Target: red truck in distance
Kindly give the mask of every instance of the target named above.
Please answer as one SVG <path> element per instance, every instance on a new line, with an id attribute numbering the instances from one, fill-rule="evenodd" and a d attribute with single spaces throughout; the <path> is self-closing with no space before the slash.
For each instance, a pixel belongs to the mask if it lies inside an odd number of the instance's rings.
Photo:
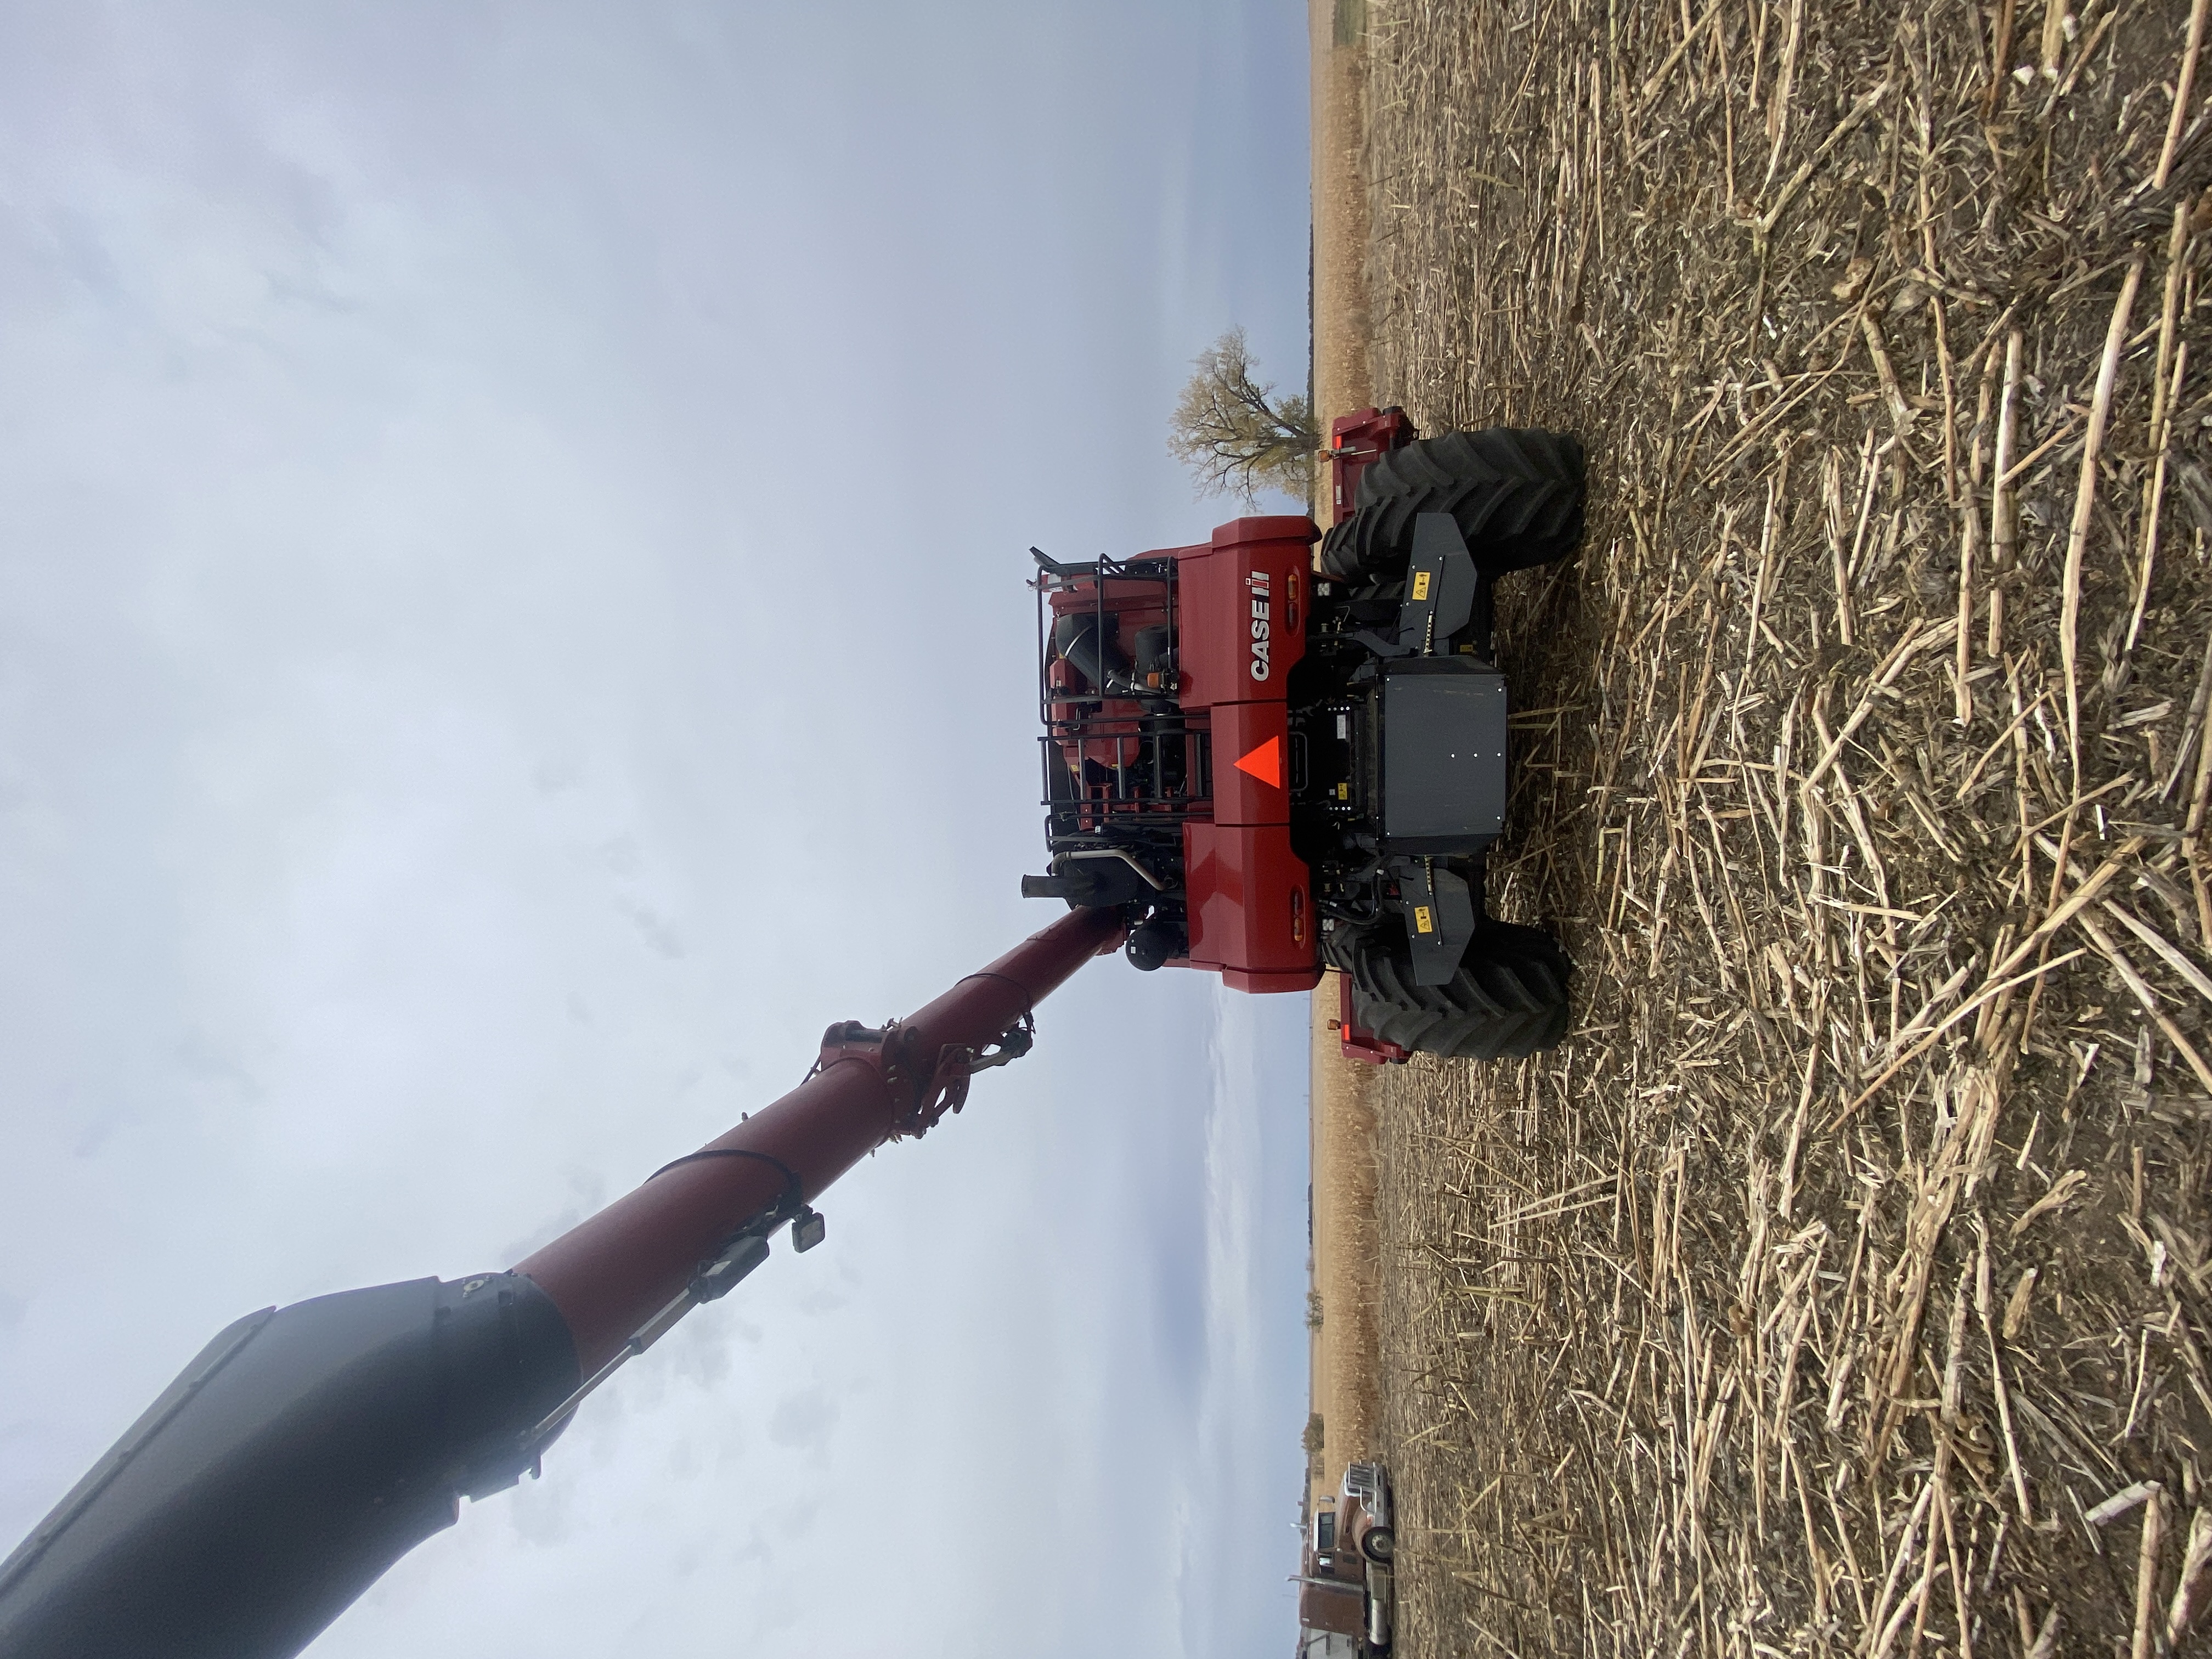
<path id="1" fill-rule="evenodd" d="M 1379 1463 L 1356 1461 L 1348 1466 L 1338 1494 L 1320 1500 L 1308 1517 L 1297 1578 L 1301 1659 L 1377 1659 L 1389 1651 L 1395 1638 L 1395 1534 L 1390 1488 L 1386 1473 Z"/>

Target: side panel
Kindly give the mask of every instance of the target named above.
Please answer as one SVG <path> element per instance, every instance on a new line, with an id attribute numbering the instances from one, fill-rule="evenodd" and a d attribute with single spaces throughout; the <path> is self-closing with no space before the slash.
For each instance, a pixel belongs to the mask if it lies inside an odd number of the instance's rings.
<path id="1" fill-rule="evenodd" d="M 1364 1598 L 1360 1587 L 1352 1583 L 1330 1583 L 1309 1579 L 1301 1584 L 1298 1609 L 1299 1623 L 1304 1629 L 1357 1638 L 1364 1628 Z"/>
<path id="2" fill-rule="evenodd" d="M 1219 971 L 1231 988 L 1257 993 L 1309 990 L 1319 981 L 1308 868 L 1291 851 L 1287 825 L 1246 826 L 1191 823 L 1184 830 L 1191 943 L 1188 959 L 1193 967 Z"/>
<path id="3" fill-rule="evenodd" d="M 1287 673 L 1302 655 L 1314 527 L 1304 518 L 1273 517 L 1241 520 L 1217 529 L 1210 551 L 1184 555 L 1180 568 L 1181 699 L 1186 708 L 1231 702 L 1284 699 Z"/>
<path id="4" fill-rule="evenodd" d="M 1336 974 L 1339 993 L 1339 1018 L 1330 1024 L 1339 1031 L 1340 1054 L 1345 1060 L 1375 1065 L 1404 1063 L 1410 1052 L 1399 1045 L 1382 1040 L 1358 1022 L 1355 1012 L 1352 983 L 1350 975 L 1340 971 Z"/>
<path id="5" fill-rule="evenodd" d="M 1364 408 L 1332 422 L 1330 450 L 1333 490 L 1334 523 L 1342 523 L 1355 509 L 1358 483 L 1368 466 L 1386 452 L 1413 440 L 1417 430 L 1401 408 Z"/>
<path id="6" fill-rule="evenodd" d="M 1252 826 L 1289 823 L 1290 755 L 1286 703 L 1270 702 L 1219 705 L 1213 711 L 1212 755 L 1215 823 L 1224 825 Z"/>

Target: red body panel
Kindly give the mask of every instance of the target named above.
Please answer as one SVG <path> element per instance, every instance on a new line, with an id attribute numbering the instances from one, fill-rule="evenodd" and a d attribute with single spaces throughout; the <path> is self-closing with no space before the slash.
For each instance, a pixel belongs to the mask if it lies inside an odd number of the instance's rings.
<path id="1" fill-rule="evenodd" d="M 1308 991 L 1319 981 L 1308 866 L 1292 853 L 1287 824 L 1239 827 L 1193 823 L 1184 831 L 1190 943 L 1188 966 L 1220 972 L 1228 985 L 1249 992 Z"/>
<path id="2" fill-rule="evenodd" d="M 1213 823 L 1192 823 L 1184 830 L 1186 895 L 1191 939 L 1188 965 L 1220 973 L 1227 984 L 1247 992 L 1309 991 L 1320 978 L 1308 867 L 1291 850 L 1289 835 L 1289 764 L 1285 691 L 1288 673 L 1303 655 L 1314 525 L 1303 516 L 1246 518 L 1219 527 L 1206 546 L 1178 550 L 1179 700 L 1188 714 L 1211 711 Z M 1239 769 L 1237 761 L 1257 755 L 1251 769 Z"/>
<path id="3" fill-rule="evenodd" d="M 1309 1575 L 1301 1583 L 1297 1605 L 1298 1622 L 1304 1629 L 1359 1638 L 1364 1629 L 1364 1595 L 1362 1585 L 1353 1581 L 1328 1582 Z"/>
<path id="4" fill-rule="evenodd" d="M 1066 915 L 911 1016 L 868 1042 L 832 1028 L 817 1073 L 761 1111 L 526 1258 L 516 1267 L 547 1292 L 568 1323 L 583 1374 L 591 1375 L 684 1287 L 698 1267 L 748 1221 L 776 1204 L 787 1188 L 778 1163 L 798 1178 L 799 1196 L 810 1201 L 854 1162 L 887 1139 L 924 1132 L 939 1112 L 964 1100 L 966 1072 L 958 1051 L 979 1054 L 1087 960 L 1118 946 L 1124 928 L 1118 911 L 1079 910 Z"/>
<path id="5" fill-rule="evenodd" d="M 1330 448 L 1334 522 L 1342 523 L 1354 510 L 1358 480 L 1367 466 L 1385 452 L 1400 447 L 1418 436 L 1416 428 L 1401 409 L 1395 407 L 1381 410 L 1368 406 L 1332 422 Z"/>
<path id="6" fill-rule="evenodd" d="M 1354 1011 L 1352 985 L 1349 975 L 1340 972 L 1337 975 L 1340 996 L 1339 1018 L 1332 1023 L 1339 1031 L 1340 1053 L 1347 1060 L 1376 1065 L 1404 1063 L 1409 1056 L 1409 1051 L 1397 1044 L 1382 1040 L 1358 1021 Z"/>
<path id="7" fill-rule="evenodd" d="M 1273 517 L 1241 520 L 1218 528 L 1210 547 L 1182 550 L 1180 556 L 1181 702 L 1187 709 L 1232 702 L 1284 699 L 1286 675 L 1303 653 L 1306 584 L 1310 579 L 1310 545 L 1318 533 L 1305 518 Z"/>
<path id="8" fill-rule="evenodd" d="M 1214 822 L 1227 826 L 1289 823 L 1287 711 L 1283 702 L 1229 703 L 1215 708 L 1212 716 Z"/>

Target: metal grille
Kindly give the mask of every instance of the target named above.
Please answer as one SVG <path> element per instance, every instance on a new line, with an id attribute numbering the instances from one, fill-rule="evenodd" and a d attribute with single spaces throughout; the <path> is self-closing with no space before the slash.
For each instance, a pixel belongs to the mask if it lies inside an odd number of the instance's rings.
<path id="1" fill-rule="evenodd" d="M 1185 712 L 1177 702 L 1171 672 L 1161 684 L 1096 684 L 1059 655 L 1053 635 L 1058 618 L 1081 611 L 1052 605 L 1055 594 L 1085 594 L 1097 637 L 1110 641 L 1122 611 L 1158 611 L 1168 632 L 1164 661 L 1178 661 L 1177 562 L 1170 557 L 1061 566 L 1038 554 L 1039 706 L 1044 806 L 1048 809 L 1048 840 L 1054 850 L 1159 841 L 1179 848 L 1182 823 L 1212 817 L 1211 710 Z"/>

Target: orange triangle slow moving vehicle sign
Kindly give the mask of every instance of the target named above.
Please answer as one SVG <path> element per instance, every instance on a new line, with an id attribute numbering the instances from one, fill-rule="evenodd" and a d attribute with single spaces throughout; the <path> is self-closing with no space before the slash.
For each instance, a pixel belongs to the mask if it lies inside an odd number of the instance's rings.
<path id="1" fill-rule="evenodd" d="M 1274 788 L 1282 788 L 1282 744 L 1279 737 L 1272 737 L 1234 763 L 1236 769 Z"/>

